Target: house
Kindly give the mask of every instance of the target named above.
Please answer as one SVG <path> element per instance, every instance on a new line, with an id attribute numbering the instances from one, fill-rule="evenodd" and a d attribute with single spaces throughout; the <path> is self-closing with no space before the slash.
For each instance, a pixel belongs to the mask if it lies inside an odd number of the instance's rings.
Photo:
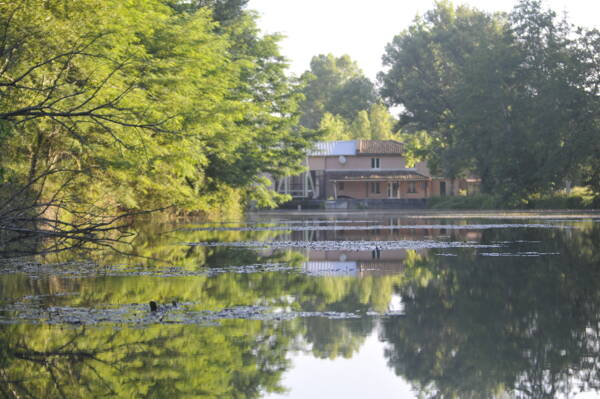
<path id="1" fill-rule="evenodd" d="M 314 149 L 307 154 L 306 164 L 308 171 L 300 175 L 282 178 L 276 182 L 276 190 L 281 193 L 289 194 L 296 199 L 426 199 L 434 196 L 457 195 L 459 191 L 472 192 L 477 190 L 478 179 L 450 179 L 432 176 L 424 161 L 407 168 L 403 143 L 392 140 L 352 140 L 350 141 L 317 142 Z"/>

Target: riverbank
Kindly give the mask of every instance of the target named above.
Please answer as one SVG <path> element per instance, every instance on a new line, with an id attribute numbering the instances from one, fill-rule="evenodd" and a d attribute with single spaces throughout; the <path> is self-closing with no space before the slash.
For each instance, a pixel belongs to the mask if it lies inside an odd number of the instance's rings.
<path id="1" fill-rule="evenodd" d="M 473 219 L 477 218 L 496 219 L 581 219 L 600 218 L 600 210 L 524 210 L 508 210 L 504 209 L 488 210 L 462 210 L 458 211 L 454 210 L 432 209 L 368 209 L 364 210 L 340 209 L 318 210 L 291 210 L 276 209 L 272 210 L 251 211 L 247 215 L 251 220 L 265 216 L 303 216 L 307 217 L 356 215 L 375 216 L 380 216 L 384 215 L 395 216 L 412 219 L 422 219 L 435 217 L 437 219 Z"/>
<path id="2" fill-rule="evenodd" d="M 582 187 L 576 187 L 568 193 L 564 191 L 543 195 L 532 195 L 526 199 L 511 202 L 497 196 L 489 194 L 479 194 L 467 196 L 454 196 L 429 198 L 427 202 L 427 208 L 432 209 L 463 210 L 467 209 L 480 210 L 510 209 L 515 210 L 588 210 L 600 209 L 600 199 L 596 198 L 590 191 Z"/>

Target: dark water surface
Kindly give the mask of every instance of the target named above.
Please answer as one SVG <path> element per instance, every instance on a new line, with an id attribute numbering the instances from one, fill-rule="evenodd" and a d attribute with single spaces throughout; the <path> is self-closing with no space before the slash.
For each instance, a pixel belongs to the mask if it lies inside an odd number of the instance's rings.
<path id="1" fill-rule="evenodd" d="M 326 214 L 296 213 L 249 214 L 245 220 L 216 223 L 148 223 L 138 227 L 134 242 L 116 251 L 107 250 L 85 253 L 65 252 L 48 256 L 0 261 L 0 395 L 7 397 L 120 397 L 281 398 L 596 398 L 600 389 L 600 215 L 518 214 L 423 214 L 368 212 Z M 158 303 L 158 311 L 150 311 L 149 301 Z"/>

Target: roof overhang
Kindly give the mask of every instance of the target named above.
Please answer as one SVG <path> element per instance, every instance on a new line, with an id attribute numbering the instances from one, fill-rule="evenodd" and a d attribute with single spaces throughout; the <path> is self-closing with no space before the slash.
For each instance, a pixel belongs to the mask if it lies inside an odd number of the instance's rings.
<path id="1" fill-rule="evenodd" d="M 381 171 L 377 172 L 358 172 L 346 173 L 340 172 L 334 173 L 338 176 L 331 176 L 329 180 L 335 182 L 342 182 L 363 181 L 367 182 L 374 181 L 386 181 L 390 182 L 399 181 L 427 181 L 431 180 L 429 177 L 414 171 Z"/>

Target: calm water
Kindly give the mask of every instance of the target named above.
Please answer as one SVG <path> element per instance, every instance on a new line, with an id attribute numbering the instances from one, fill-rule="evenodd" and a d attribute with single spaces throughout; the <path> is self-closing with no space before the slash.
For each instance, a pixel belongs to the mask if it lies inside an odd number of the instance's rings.
<path id="1" fill-rule="evenodd" d="M 543 214 L 522 216 L 426 215 L 357 212 L 345 214 L 289 213 L 249 215 L 245 220 L 219 223 L 147 224 L 139 227 L 130 246 L 86 253 L 65 252 L 45 257 L 21 258 L 0 262 L 0 395 L 8 397 L 67 397 L 336 398 L 596 398 L 600 389 L 600 216 Z M 158 303 L 158 311 L 150 311 L 149 301 Z"/>

